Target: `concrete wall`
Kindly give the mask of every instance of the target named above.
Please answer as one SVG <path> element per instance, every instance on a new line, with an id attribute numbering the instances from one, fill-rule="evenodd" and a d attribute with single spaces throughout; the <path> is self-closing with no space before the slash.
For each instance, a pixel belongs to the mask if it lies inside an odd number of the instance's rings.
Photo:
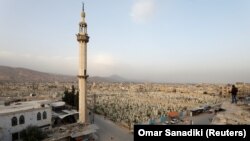
<path id="1" fill-rule="evenodd" d="M 31 109 L 26 111 L 15 113 L 3 115 L 0 118 L 0 140 L 7 141 L 11 141 L 12 139 L 12 133 L 20 132 L 21 131 L 27 127 L 27 126 L 32 125 L 40 127 L 47 125 L 49 125 L 49 128 L 51 128 L 51 119 L 52 115 L 51 108 L 49 107 L 42 107 L 44 108 L 35 109 Z M 11 120 L 14 116 L 17 117 L 18 121 L 18 123 L 16 126 L 12 126 L 12 122 Z M 19 124 L 19 119 L 22 114 L 25 118 L 25 123 L 23 124 Z M 41 120 L 37 120 L 37 113 L 40 112 L 41 114 Z M 47 115 L 47 119 L 43 119 L 43 112 L 46 111 Z"/>

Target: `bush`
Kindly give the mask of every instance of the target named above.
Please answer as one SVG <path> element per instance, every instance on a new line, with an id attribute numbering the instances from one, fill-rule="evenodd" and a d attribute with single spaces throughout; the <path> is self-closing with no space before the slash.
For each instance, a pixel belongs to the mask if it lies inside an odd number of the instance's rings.
<path id="1" fill-rule="evenodd" d="M 25 141 L 40 141 L 46 138 L 46 134 L 44 133 L 43 132 L 39 127 L 35 126 L 28 126 L 27 128 L 21 131 L 21 135 L 20 135 L 22 140 Z"/>

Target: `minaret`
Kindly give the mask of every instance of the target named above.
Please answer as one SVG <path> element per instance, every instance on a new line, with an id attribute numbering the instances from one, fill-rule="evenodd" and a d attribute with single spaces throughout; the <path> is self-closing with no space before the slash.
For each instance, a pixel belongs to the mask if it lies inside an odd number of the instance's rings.
<path id="1" fill-rule="evenodd" d="M 81 16 L 81 20 L 79 24 L 79 33 L 75 36 L 77 36 L 77 40 L 79 43 L 79 72 L 78 76 L 79 84 L 79 122 L 82 123 L 86 123 L 87 121 L 87 81 L 88 76 L 87 73 L 87 44 L 89 40 L 89 37 L 87 33 L 87 24 L 85 21 L 84 3 L 83 2 Z"/>

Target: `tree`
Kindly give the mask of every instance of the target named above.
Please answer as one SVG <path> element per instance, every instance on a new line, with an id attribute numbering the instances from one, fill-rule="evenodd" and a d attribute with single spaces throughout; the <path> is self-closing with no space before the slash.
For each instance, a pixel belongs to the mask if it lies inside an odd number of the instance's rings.
<path id="1" fill-rule="evenodd" d="M 79 92 L 78 90 L 74 96 L 74 108 L 75 106 L 78 111 L 79 109 Z"/>
<path id="2" fill-rule="evenodd" d="M 75 94 L 76 96 L 75 92 L 75 88 L 73 84 L 71 88 L 72 89 L 69 97 L 70 97 L 70 100 L 69 105 L 74 106 L 75 106 Z"/>
<path id="3" fill-rule="evenodd" d="M 68 103 L 68 98 L 69 100 L 68 95 L 69 97 L 68 93 L 69 95 L 68 89 L 65 89 L 63 98 L 61 99 L 66 103 Z"/>
<path id="4" fill-rule="evenodd" d="M 73 84 L 72 87 L 72 92 L 70 93 L 75 94 L 75 88 Z"/>
<path id="5" fill-rule="evenodd" d="M 68 89 L 65 89 L 63 98 L 62 99 L 65 103 L 71 106 L 76 107 L 77 111 L 79 107 L 78 108 L 79 100 L 79 92 L 75 90 L 74 84 L 73 86 L 72 84 L 72 89 L 69 93 Z"/>
<path id="6" fill-rule="evenodd" d="M 21 135 L 20 135 L 22 140 L 25 141 L 40 141 L 44 139 L 45 137 L 46 139 L 46 135 L 39 127 L 35 126 L 28 126 L 27 128 L 21 131 Z"/>

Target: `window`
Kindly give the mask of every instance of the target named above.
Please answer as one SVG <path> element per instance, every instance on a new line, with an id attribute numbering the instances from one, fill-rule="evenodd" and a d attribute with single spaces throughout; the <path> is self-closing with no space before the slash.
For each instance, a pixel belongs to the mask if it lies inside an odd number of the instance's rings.
<path id="1" fill-rule="evenodd" d="M 18 122 L 16 117 L 13 117 L 11 121 L 12 121 L 12 126 L 16 126 Z"/>
<path id="2" fill-rule="evenodd" d="M 43 119 L 47 119 L 47 114 L 45 110 L 43 113 Z"/>
<path id="3" fill-rule="evenodd" d="M 37 114 L 37 120 L 41 120 L 41 113 L 39 111 Z"/>
<path id="4" fill-rule="evenodd" d="M 19 119 L 19 124 L 24 124 L 25 123 L 25 119 L 23 115 L 21 115 Z"/>
<path id="5" fill-rule="evenodd" d="M 12 133 L 12 141 L 18 141 L 19 137 L 18 132 L 16 133 Z"/>

